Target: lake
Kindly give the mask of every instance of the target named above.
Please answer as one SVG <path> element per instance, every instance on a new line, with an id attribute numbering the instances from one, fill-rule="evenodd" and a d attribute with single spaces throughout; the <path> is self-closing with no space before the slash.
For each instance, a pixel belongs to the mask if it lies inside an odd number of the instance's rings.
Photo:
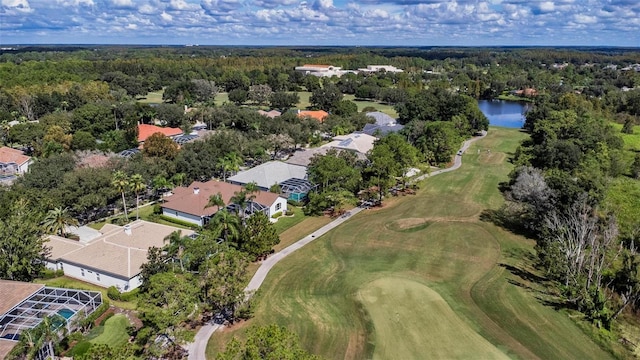
<path id="1" fill-rule="evenodd" d="M 520 128 L 523 126 L 525 119 L 524 115 L 531 105 L 530 103 L 522 102 L 499 100 L 479 100 L 478 105 L 480 109 L 489 120 L 490 125 L 511 128 Z"/>

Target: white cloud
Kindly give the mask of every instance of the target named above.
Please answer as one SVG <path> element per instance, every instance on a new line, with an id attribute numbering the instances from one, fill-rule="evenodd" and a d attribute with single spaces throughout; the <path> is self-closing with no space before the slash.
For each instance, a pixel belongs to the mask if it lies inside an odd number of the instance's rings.
<path id="1" fill-rule="evenodd" d="M 574 16 L 574 20 L 576 23 L 583 24 L 594 24 L 598 22 L 598 20 L 596 16 L 592 16 L 581 14 L 575 14 Z"/>
<path id="2" fill-rule="evenodd" d="M 57 3 L 64 6 L 71 6 L 76 7 L 82 5 L 89 6 L 93 6 L 95 5 L 93 1 L 94 0 L 57 0 Z"/>
<path id="3" fill-rule="evenodd" d="M 172 22 L 173 20 L 173 16 L 163 11 L 160 15 L 163 20 L 167 22 Z"/>
<path id="4" fill-rule="evenodd" d="M 133 4 L 132 0 L 112 0 L 113 5 L 114 5 L 118 7 L 129 7 L 133 6 Z"/>
<path id="5" fill-rule="evenodd" d="M 140 7 L 138 10 L 139 13 L 148 15 L 155 14 L 157 11 L 158 10 L 154 7 L 148 4 L 145 4 L 141 6 Z"/>
<path id="6" fill-rule="evenodd" d="M 553 2 L 549 1 L 543 1 L 545 2 L 541 2 L 538 6 L 539 11 L 543 13 L 553 12 L 555 9 L 555 5 Z"/>
<path id="7" fill-rule="evenodd" d="M 34 10 L 30 7 L 28 0 L 2 0 L 1 5 L 9 12 L 26 13 L 30 13 Z"/>

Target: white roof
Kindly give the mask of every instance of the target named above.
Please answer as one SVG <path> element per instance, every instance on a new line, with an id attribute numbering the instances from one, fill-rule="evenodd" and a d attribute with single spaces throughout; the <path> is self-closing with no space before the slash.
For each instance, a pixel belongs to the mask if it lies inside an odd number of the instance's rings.
<path id="1" fill-rule="evenodd" d="M 292 178 L 303 179 L 307 179 L 307 169 L 305 166 L 289 164 L 281 161 L 270 161 L 247 170 L 242 171 L 235 175 L 228 178 L 229 182 L 241 184 L 246 184 L 254 182 L 260 187 L 264 189 L 268 189 L 275 184 L 279 184 L 284 181 Z"/>
<path id="2" fill-rule="evenodd" d="M 324 145 L 323 147 L 331 147 L 339 149 L 349 150 L 358 152 L 362 154 L 366 154 L 368 152 L 373 148 L 376 137 L 362 133 L 350 133 L 352 134 L 338 136 L 334 137 L 334 141 Z"/>

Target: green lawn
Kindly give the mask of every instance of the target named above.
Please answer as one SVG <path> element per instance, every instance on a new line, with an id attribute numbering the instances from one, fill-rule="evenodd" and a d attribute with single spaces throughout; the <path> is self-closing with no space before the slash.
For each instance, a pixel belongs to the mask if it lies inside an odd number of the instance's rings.
<path id="1" fill-rule="evenodd" d="M 274 227 L 279 234 L 281 234 L 288 229 L 303 221 L 305 218 L 302 208 L 289 205 L 288 208 L 287 215 L 279 217 L 277 221 L 274 225 Z"/>
<path id="2" fill-rule="evenodd" d="M 145 96 L 137 99 L 137 101 L 141 103 L 154 104 L 158 104 L 163 102 L 162 96 L 163 98 L 164 89 L 161 90 L 149 93 Z"/>
<path id="3" fill-rule="evenodd" d="M 126 316 L 122 314 L 116 314 L 105 321 L 104 326 L 99 326 L 91 330 L 91 332 L 86 336 L 88 341 L 93 344 L 105 344 L 111 347 L 116 348 L 127 343 L 129 336 L 127 332 L 127 328 L 130 324 L 130 323 Z"/>
<path id="4" fill-rule="evenodd" d="M 499 207 L 503 201 L 496 185 L 506 179 L 511 167 L 507 159 L 525 135 L 517 130 L 491 128 L 487 137 L 475 143 L 467 152 L 461 169 L 425 180 L 417 195 L 393 199 L 380 209 L 371 209 L 357 215 L 330 233 L 283 259 L 269 274 L 259 293 L 254 319 L 235 328 L 214 334 L 207 349 L 208 358 L 213 359 L 216 353 L 234 335 L 242 336 L 248 325 L 280 324 L 297 333 L 308 350 L 328 359 L 493 358 L 584 359 L 607 359 L 612 357 L 582 332 L 565 313 L 554 309 L 552 296 L 545 293 L 545 288 L 535 282 L 537 274 L 531 267 L 534 243 L 478 218 L 484 209 Z"/>

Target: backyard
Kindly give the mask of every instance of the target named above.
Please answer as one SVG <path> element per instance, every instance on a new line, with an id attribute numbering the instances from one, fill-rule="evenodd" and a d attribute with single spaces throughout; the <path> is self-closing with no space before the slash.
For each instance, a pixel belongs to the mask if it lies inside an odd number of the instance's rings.
<path id="1" fill-rule="evenodd" d="M 532 266 L 534 242 L 514 234 L 480 219 L 484 209 L 497 209 L 503 201 L 496 185 L 506 179 L 511 167 L 508 158 L 525 135 L 517 130 L 492 128 L 487 137 L 473 144 L 465 156 L 462 169 L 424 180 L 417 195 L 395 198 L 380 209 L 366 210 L 344 224 L 281 261 L 268 275 L 259 293 L 254 319 L 213 334 L 207 349 L 207 357 L 211 359 L 234 336 L 242 337 L 247 326 L 277 323 L 294 331 L 308 350 L 328 359 L 478 358 L 608 359 L 613 357 L 593 342 L 566 313 L 555 309 L 553 295 L 546 292 L 544 281 Z"/>

